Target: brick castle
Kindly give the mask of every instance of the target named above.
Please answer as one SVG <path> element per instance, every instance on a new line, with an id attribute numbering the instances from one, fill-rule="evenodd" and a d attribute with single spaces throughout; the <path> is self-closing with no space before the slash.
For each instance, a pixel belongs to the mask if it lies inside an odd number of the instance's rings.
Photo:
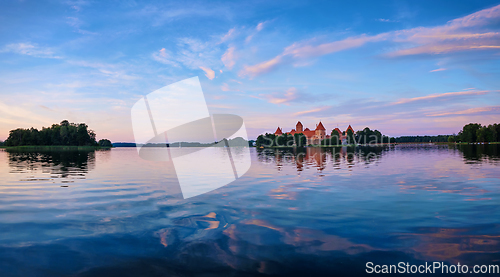
<path id="1" fill-rule="evenodd" d="M 316 130 L 311 130 L 308 128 L 303 129 L 304 127 L 302 123 L 299 120 L 295 127 L 297 128 L 291 130 L 290 132 L 286 132 L 286 134 L 293 135 L 297 133 L 301 133 L 306 136 L 307 140 L 307 144 L 319 144 L 321 140 L 325 139 L 329 139 L 332 137 L 326 133 L 326 129 L 321 121 L 316 126 Z M 345 141 L 347 135 L 347 131 L 350 130 L 355 133 L 350 124 L 346 130 L 346 131 L 342 132 L 339 128 L 335 128 L 332 132 L 337 130 L 339 140 Z M 279 126 L 274 134 L 276 135 L 280 135 L 284 134 L 281 128 Z"/>

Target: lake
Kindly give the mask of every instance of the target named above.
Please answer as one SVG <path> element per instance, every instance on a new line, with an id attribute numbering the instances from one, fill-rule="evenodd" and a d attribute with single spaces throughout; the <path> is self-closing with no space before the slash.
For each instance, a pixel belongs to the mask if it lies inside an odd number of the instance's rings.
<path id="1" fill-rule="evenodd" d="M 139 158 L 135 148 L 120 148 L 98 151 L 42 151 L 0 150 L 0 276 L 303 276 L 366 275 L 368 261 L 380 265 L 392 265 L 401 262 L 418 265 L 428 262 L 442 262 L 447 265 L 500 265 L 500 145 L 430 145 L 401 145 L 380 147 L 281 149 L 250 149 L 252 166 L 244 176 L 221 188 L 192 198 L 183 199 L 172 163 L 146 161 Z"/>

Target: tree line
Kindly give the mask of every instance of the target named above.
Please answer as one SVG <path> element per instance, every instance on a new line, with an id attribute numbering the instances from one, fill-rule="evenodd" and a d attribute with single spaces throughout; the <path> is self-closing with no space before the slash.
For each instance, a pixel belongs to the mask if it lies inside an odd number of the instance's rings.
<path id="1" fill-rule="evenodd" d="M 349 130 L 339 133 L 335 130 L 332 130 L 330 137 L 319 141 L 315 141 L 314 146 L 309 143 L 305 135 L 301 133 L 276 135 L 267 133 L 263 135 L 259 135 L 256 141 L 256 147 L 271 147 L 275 146 L 286 147 L 322 146 L 333 146 L 345 144 L 351 145 L 362 144 L 360 145 L 386 143 L 431 143 L 447 142 L 451 143 L 458 142 L 476 143 L 493 142 L 500 142 L 500 124 L 483 125 L 476 123 L 471 123 L 464 126 L 458 134 L 448 135 L 424 136 L 403 136 L 395 138 L 386 136 L 377 130 L 372 130 L 367 127 L 362 130 L 355 132 Z M 344 141 L 340 140 L 344 137 Z"/>
<path id="2" fill-rule="evenodd" d="M 296 133 L 293 135 L 285 133 L 281 135 L 277 135 L 268 133 L 258 136 L 256 143 L 256 147 L 271 147 L 275 146 L 286 147 L 304 147 L 309 145 L 314 146 L 335 146 L 345 144 L 351 145 L 360 144 L 374 144 L 394 142 L 394 138 L 382 135 L 381 131 L 375 130 L 371 130 L 367 127 L 360 131 L 354 132 L 350 129 L 339 134 L 336 130 L 332 130 L 329 138 L 314 141 L 314 145 L 310 140 L 308 143 L 307 137 L 302 133 Z"/>
<path id="3" fill-rule="evenodd" d="M 40 130 L 32 127 L 28 129 L 18 128 L 9 132 L 9 136 L 2 145 L 7 146 L 91 146 L 112 147 L 112 143 L 108 139 L 103 139 L 98 142 L 96 140 L 96 136 L 95 132 L 89 129 L 85 123 L 71 123 L 64 119 L 60 124 L 54 124 L 50 127 L 44 127 Z"/>
<path id="4" fill-rule="evenodd" d="M 500 142 L 500 124 L 491 124 L 487 126 L 483 126 L 477 123 L 471 123 L 464 126 L 462 130 L 457 135 L 453 135 L 449 136 L 448 141 L 451 142 L 465 142 L 469 143 L 484 142 Z"/>
<path id="5" fill-rule="evenodd" d="M 399 143 L 415 143 L 444 142 L 448 142 L 449 135 L 439 135 L 435 136 L 403 136 L 395 138 L 394 137 L 394 142 Z"/>

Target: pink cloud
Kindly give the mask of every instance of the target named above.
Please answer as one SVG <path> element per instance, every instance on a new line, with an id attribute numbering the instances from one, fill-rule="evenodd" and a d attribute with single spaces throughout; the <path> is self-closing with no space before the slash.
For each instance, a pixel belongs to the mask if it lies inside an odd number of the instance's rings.
<path id="1" fill-rule="evenodd" d="M 445 68 L 437 68 L 439 69 L 435 69 L 428 72 L 436 72 L 448 70 Z"/>
<path id="2" fill-rule="evenodd" d="M 402 48 L 385 54 L 389 57 L 393 57 L 423 54 L 441 54 L 462 51 L 496 49 L 500 49 L 499 41 L 500 37 L 500 33 L 486 30 L 487 25 L 492 25 L 500 20 L 500 5 L 479 11 L 464 17 L 452 20 L 443 25 L 431 28 L 427 27 L 420 27 L 383 33 L 373 36 L 363 35 L 350 37 L 337 41 L 315 45 L 313 39 L 303 42 L 297 42 L 285 48 L 282 53 L 269 60 L 250 66 L 245 66 L 239 76 L 245 76 L 254 77 L 268 72 L 274 69 L 280 64 L 289 61 L 286 57 L 293 59 L 304 59 L 317 57 L 337 52 L 359 47 L 371 42 L 390 41 L 401 44 Z M 411 45 L 409 48 L 405 45 Z"/>
<path id="3" fill-rule="evenodd" d="M 206 73 L 205 75 L 208 79 L 213 80 L 215 77 L 215 72 L 211 69 L 206 67 L 200 66 L 200 70 L 201 69 Z"/>
<path id="4" fill-rule="evenodd" d="M 302 111 L 297 112 L 292 115 L 294 116 L 299 116 L 312 113 L 323 111 L 329 108 L 329 107 L 324 106 L 326 107 L 321 107 L 308 110 Z"/>
<path id="5" fill-rule="evenodd" d="M 265 22 L 261 22 L 256 26 L 256 30 L 259 32 L 263 29 L 264 25 Z"/>
<path id="6" fill-rule="evenodd" d="M 236 57 L 235 52 L 235 47 L 229 47 L 225 53 L 223 55 L 221 59 L 224 64 L 228 69 L 232 69 L 232 68 L 235 64 Z"/>
<path id="7" fill-rule="evenodd" d="M 239 71 L 239 76 L 247 76 L 251 77 L 251 78 L 268 72 L 272 70 L 282 62 L 282 56 L 280 55 L 272 59 L 252 66 L 244 66 L 243 70 Z"/>
<path id="8" fill-rule="evenodd" d="M 295 58 L 304 58 L 315 57 L 320 56 L 353 48 L 362 46 L 368 42 L 375 41 L 379 41 L 387 39 L 388 35 L 387 33 L 383 33 L 375 36 L 369 36 L 363 35 L 356 37 L 350 37 L 343 40 L 327 43 L 321 44 L 316 46 L 305 44 L 296 43 L 284 49 L 283 55 L 290 55 Z"/>
<path id="9" fill-rule="evenodd" d="M 390 105 L 395 105 L 404 104 L 417 101 L 429 100 L 433 100 L 441 98 L 446 98 L 458 96 L 471 95 L 483 95 L 488 93 L 490 91 L 462 91 L 458 92 L 451 92 L 447 93 L 435 94 L 419 97 L 411 98 L 401 99 L 395 102 L 390 103 Z"/>
<path id="10" fill-rule="evenodd" d="M 236 29 L 237 28 L 233 28 L 231 29 L 223 36 L 222 37 L 220 41 L 220 43 L 226 42 L 227 41 L 231 38 L 232 38 L 235 33 Z"/>
<path id="11" fill-rule="evenodd" d="M 427 115 L 427 116 L 436 117 L 442 116 L 457 115 L 469 115 L 478 114 L 489 113 L 493 113 L 497 114 L 500 113 L 500 106 L 492 106 L 488 107 L 484 107 L 472 108 L 460 111 L 451 112 L 439 113 Z"/>
<path id="12" fill-rule="evenodd" d="M 285 104 L 294 100 L 298 98 L 298 96 L 297 89 L 293 88 L 289 88 L 285 93 L 280 95 L 276 94 L 270 95 L 266 95 L 263 97 L 267 99 L 269 103 L 276 104 Z"/>

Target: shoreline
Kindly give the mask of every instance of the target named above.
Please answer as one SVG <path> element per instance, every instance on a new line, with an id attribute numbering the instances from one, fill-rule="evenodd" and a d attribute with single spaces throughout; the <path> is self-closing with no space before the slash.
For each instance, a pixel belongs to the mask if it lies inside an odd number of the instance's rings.
<path id="1" fill-rule="evenodd" d="M 484 142 L 480 143 L 454 142 L 406 142 L 402 143 L 400 142 L 398 143 L 393 143 L 371 144 L 360 144 L 338 145 L 311 145 L 298 147 L 296 146 L 265 146 L 255 147 L 260 149 L 273 148 L 279 149 L 290 148 L 308 148 L 312 147 L 317 148 L 325 148 L 348 147 L 376 147 L 396 145 L 425 145 L 431 144 L 448 145 L 483 145 L 496 144 L 500 144 L 500 142 Z"/>
<path id="2" fill-rule="evenodd" d="M 93 150 L 108 149 L 115 148 L 113 147 L 92 146 L 40 146 L 31 145 L 29 146 L 0 146 L 0 149 L 5 149 L 26 150 Z"/>

